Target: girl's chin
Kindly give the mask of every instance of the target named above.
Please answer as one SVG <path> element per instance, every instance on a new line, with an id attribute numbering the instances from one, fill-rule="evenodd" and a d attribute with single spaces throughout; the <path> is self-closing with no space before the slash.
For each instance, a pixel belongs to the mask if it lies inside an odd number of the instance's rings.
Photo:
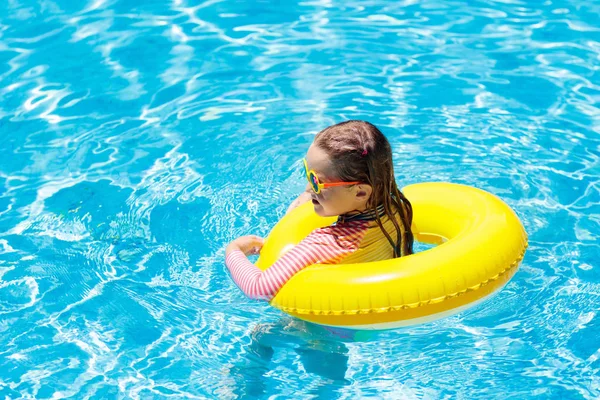
<path id="1" fill-rule="evenodd" d="M 322 217 L 325 217 L 325 211 L 321 204 L 313 200 L 313 204 L 314 210 L 316 214 Z"/>
<path id="2" fill-rule="evenodd" d="M 318 215 L 322 217 L 329 217 L 338 216 L 338 214 L 332 214 L 331 212 L 327 212 L 321 203 L 315 199 L 313 199 L 312 202 L 314 209 L 315 213 Z"/>
<path id="3" fill-rule="evenodd" d="M 328 217 L 335 216 L 325 211 L 322 205 L 318 204 L 313 204 L 315 213 L 320 216 L 323 217 Z"/>

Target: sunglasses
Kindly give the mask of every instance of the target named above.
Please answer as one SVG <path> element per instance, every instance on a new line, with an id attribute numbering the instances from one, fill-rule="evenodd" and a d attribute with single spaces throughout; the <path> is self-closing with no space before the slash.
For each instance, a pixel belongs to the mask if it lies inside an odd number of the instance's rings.
<path id="1" fill-rule="evenodd" d="M 314 170 L 309 170 L 306 159 L 303 159 L 305 170 L 306 176 L 309 183 L 313 191 L 318 194 L 324 189 L 332 187 L 341 186 L 346 186 L 353 185 L 361 183 L 357 181 L 349 182 L 333 182 L 321 183 L 317 175 Z"/>

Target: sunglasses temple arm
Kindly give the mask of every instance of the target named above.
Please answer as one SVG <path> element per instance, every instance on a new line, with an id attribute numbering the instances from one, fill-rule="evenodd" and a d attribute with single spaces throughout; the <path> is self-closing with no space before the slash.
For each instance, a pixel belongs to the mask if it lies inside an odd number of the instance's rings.
<path id="1" fill-rule="evenodd" d="M 339 182 L 327 183 L 323 183 L 321 184 L 323 188 L 333 187 L 342 186 L 346 186 L 353 185 L 361 183 L 357 181 L 355 182 Z"/>

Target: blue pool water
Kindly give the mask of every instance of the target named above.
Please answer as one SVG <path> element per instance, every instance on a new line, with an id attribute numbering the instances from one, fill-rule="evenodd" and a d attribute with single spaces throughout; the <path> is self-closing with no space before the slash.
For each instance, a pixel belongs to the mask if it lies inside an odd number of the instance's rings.
<path id="1" fill-rule="evenodd" d="M 600 393 L 600 2 L 579 0 L 391 1 L 264 1 L 4 0 L 0 6 L 0 398 L 328 398 L 549 398 L 596 399 Z M 299 162 L 317 130 L 346 119 L 365 119 L 379 126 L 392 141 L 399 184 L 442 180 L 473 185 L 497 194 L 516 210 L 530 236 L 530 247 L 517 275 L 496 297 L 468 312 L 422 326 L 347 338 L 295 320 L 264 304 L 243 298 L 223 268 L 224 245 L 241 234 L 266 235 L 304 185 Z"/>

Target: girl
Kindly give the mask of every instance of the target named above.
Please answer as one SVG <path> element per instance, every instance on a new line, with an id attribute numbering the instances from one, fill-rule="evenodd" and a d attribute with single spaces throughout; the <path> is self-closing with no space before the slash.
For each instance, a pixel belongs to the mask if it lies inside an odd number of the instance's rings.
<path id="1" fill-rule="evenodd" d="M 226 249 L 226 264 L 235 282 L 246 295 L 252 298 L 271 300 L 290 278 L 305 267 L 315 264 L 344 264 L 375 261 L 412 254 L 413 236 L 410 228 L 412 221 L 412 206 L 397 187 L 394 175 L 391 148 L 388 141 L 378 128 L 368 122 L 353 120 L 331 126 L 318 133 L 308 151 L 304 163 L 310 192 L 303 193 L 294 203 L 291 208 L 311 199 L 316 213 L 321 216 L 339 216 L 334 225 L 315 230 L 268 269 L 263 272 L 247 259 L 247 255 L 258 254 L 264 242 L 262 238 L 255 236 L 245 236 L 232 241 Z"/>

